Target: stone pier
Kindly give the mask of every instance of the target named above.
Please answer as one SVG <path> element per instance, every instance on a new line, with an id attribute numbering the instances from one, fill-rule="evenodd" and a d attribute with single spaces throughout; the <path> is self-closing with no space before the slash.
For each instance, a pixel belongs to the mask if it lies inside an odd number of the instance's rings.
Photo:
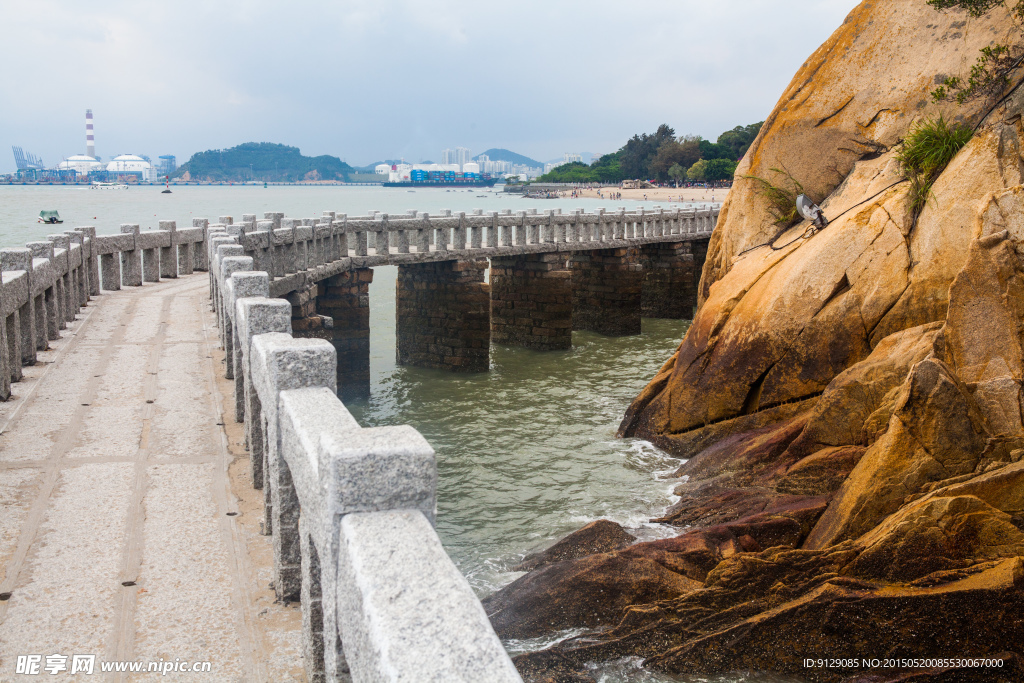
<path id="1" fill-rule="evenodd" d="M 489 287 L 484 281 L 484 272 L 487 267 L 487 260 L 466 260 L 400 265 L 398 271 L 396 302 L 397 363 L 402 364 L 464 372 L 480 372 L 489 370 L 489 355 L 491 316 Z"/>
<path id="2" fill-rule="evenodd" d="M 344 272 L 321 281 L 309 288 L 289 294 L 286 298 L 292 305 L 292 329 L 295 337 L 325 339 L 333 345 L 337 353 L 337 384 L 340 396 L 345 399 L 369 396 L 370 382 L 370 345 L 369 286 L 373 278 L 373 269 L 363 268 Z"/>
<path id="3" fill-rule="evenodd" d="M 491 264 L 491 338 L 494 343 L 543 350 L 571 349 L 572 313 L 573 308 L 571 272 L 566 266 L 569 254 L 555 252 L 504 258 L 493 258 Z"/>
<path id="4" fill-rule="evenodd" d="M 337 383 L 339 394 L 343 399 L 368 396 L 370 388 L 370 369 L 369 365 L 370 349 L 369 286 L 373 278 L 373 269 L 363 268 L 338 274 L 318 283 L 318 294 L 316 300 L 316 313 L 331 319 L 332 326 L 325 338 L 331 342 L 337 352 Z"/>
<path id="5" fill-rule="evenodd" d="M 640 260 L 643 270 L 643 282 L 641 302 L 642 316 L 649 318 L 691 319 L 694 315 L 697 298 L 697 284 L 701 273 L 696 268 L 693 251 L 698 242 L 678 242 L 645 245 L 640 248 Z M 703 248 L 706 254 L 706 243 Z"/>
<path id="6" fill-rule="evenodd" d="M 621 336 L 639 334 L 641 330 L 641 299 L 643 272 L 636 248 L 619 248 L 574 253 L 572 259 L 572 328 L 576 330 L 589 330 L 610 336 Z"/>

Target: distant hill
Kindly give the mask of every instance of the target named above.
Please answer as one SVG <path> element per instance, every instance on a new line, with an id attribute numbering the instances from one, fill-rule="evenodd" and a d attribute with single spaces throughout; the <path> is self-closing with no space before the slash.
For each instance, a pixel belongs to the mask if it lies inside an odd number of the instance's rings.
<path id="1" fill-rule="evenodd" d="M 292 182 L 304 180 L 346 180 L 353 168 L 336 157 L 327 155 L 312 157 L 303 156 L 298 148 L 279 144 L 249 142 L 225 150 L 211 150 L 197 153 L 175 171 L 172 177 L 179 178 L 187 174 L 193 180 L 230 181 L 240 182 L 250 180 L 280 182 Z"/>
<path id="2" fill-rule="evenodd" d="M 534 167 L 539 167 L 543 168 L 544 163 L 528 157 L 518 154 L 506 149 L 496 148 L 492 148 L 475 157 L 474 160 L 478 159 L 481 155 L 487 155 L 491 161 L 506 161 L 515 164 L 519 164 Z"/>

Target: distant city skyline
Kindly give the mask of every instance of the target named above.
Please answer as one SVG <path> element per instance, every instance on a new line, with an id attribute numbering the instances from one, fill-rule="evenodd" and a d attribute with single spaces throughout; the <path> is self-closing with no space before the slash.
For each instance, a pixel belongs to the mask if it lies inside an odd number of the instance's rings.
<path id="1" fill-rule="evenodd" d="M 0 0 L 9 63 L 0 73 L 0 174 L 15 170 L 12 145 L 39 156 L 52 168 L 63 158 L 86 153 L 83 112 L 94 111 L 96 154 L 107 160 L 118 154 L 175 155 L 181 164 L 194 153 L 264 140 L 299 147 L 306 156 L 329 154 L 361 167 L 386 158 L 431 159 L 441 150 L 504 148 L 546 162 L 573 150 L 616 150 L 634 133 L 653 132 L 660 123 L 714 140 L 723 130 L 765 119 L 798 66 L 837 28 L 856 3 L 852 0 L 724 0 L 718 3 L 643 0 L 628 7 L 605 1 L 544 3 L 527 0 L 514 4 L 349 0 L 334 2 L 303 0 L 285 5 L 267 0 L 239 4 L 190 1 L 152 5 L 115 0 L 88 5 L 57 0 Z M 290 45 L 297 50 L 239 50 L 240 45 Z"/>

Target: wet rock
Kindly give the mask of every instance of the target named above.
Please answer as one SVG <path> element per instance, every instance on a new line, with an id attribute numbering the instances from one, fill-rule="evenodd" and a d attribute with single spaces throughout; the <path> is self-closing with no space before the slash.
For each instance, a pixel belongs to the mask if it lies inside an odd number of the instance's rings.
<path id="1" fill-rule="evenodd" d="M 560 540 L 544 551 L 529 555 L 520 563 L 511 569 L 514 571 L 530 571 L 549 564 L 593 554 L 613 551 L 627 546 L 637 539 L 626 531 L 620 525 L 604 518 L 590 523 Z"/>
<path id="2" fill-rule="evenodd" d="M 582 627 L 594 628 L 614 623 L 627 605 L 655 602 L 675 597 L 699 587 L 700 583 L 668 569 L 650 559 L 624 556 L 618 553 L 603 553 L 547 565 L 513 582 L 482 601 L 496 632 L 503 638 L 528 638 L 567 629 Z"/>

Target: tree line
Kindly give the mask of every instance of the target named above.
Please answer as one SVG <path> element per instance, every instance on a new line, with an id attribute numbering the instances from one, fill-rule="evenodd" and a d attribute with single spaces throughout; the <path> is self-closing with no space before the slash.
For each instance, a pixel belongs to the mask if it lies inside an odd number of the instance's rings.
<path id="1" fill-rule="evenodd" d="M 715 143 L 694 135 L 684 135 L 677 138 L 674 129 L 664 123 L 652 134 L 636 134 L 616 152 L 602 156 L 589 165 L 578 162 L 564 164 L 537 178 L 541 182 L 578 183 L 618 183 L 626 179 L 639 179 L 684 182 L 710 182 L 731 179 L 741 158 L 755 138 L 764 121 L 744 126 L 738 126 L 719 135 Z"/>

